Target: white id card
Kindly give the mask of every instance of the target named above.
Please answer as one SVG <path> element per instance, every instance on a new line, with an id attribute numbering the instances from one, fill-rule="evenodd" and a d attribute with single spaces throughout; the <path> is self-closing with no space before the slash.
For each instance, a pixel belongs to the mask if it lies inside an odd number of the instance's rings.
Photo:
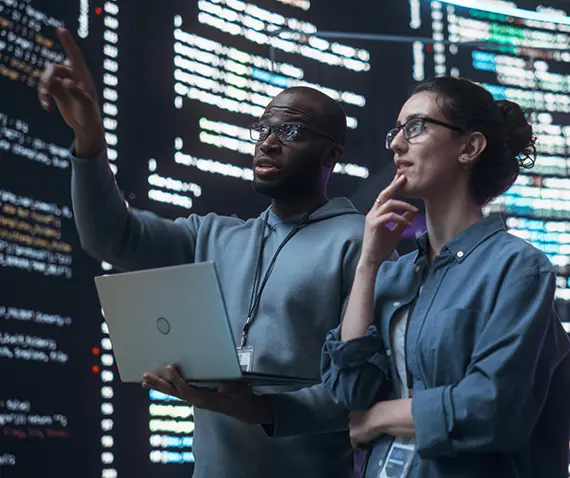
<path id="1" fill-rule="evenodd" d="M 415 454 L 415 438 L 401 437 L 397 437 L 393 442 L 388 453 L 388 455 L 378 478 L 407 478 L 411 464 Z"/>
<path id="2" fill-rule="evenodd" d="M 252 372 L 253 362 L 253 346 L 245 346 L 243 347 L 238 347 L 237 350 L 238 360 L 242 371 L 248 372 Z"/>

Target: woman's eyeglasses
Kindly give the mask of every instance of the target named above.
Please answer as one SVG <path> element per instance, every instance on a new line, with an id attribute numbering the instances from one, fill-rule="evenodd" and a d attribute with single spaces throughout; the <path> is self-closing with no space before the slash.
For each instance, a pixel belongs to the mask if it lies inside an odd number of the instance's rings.
<path id="1" fill-rule="evenodd" d="M 409 120 L 405 123 L 392 129 L 387 133 L 386 138 L 385 145 L 387 149 L 390 149 L 391 144 L 401 129 L 403 129 L 404 137 L 407 140 L 416 137 L 425 131 L 425 124 L 430 123 L 442 126 L 455 131 L 463 133 L 463 128 L 425 116 L 420 117 L 415 117 Z"/>

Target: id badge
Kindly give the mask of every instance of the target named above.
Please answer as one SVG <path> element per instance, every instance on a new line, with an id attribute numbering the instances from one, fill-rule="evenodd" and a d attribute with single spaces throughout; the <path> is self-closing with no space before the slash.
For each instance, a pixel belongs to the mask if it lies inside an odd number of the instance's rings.
<path id="1" fill-rule="evenodd" d="M 415 454 L 415 439 L 406 437 L 396 437 L 392 444 L 378 478 L 407 478 L 411 464 Z"/>
<path id="2" fill-rule="evenodd" d="M 238 347 L 237 350 L 238 360 L 242 371 L 247 372 L 251 372 L 253 367 L 253 346 L 245 346 L 243 347 Z"/>

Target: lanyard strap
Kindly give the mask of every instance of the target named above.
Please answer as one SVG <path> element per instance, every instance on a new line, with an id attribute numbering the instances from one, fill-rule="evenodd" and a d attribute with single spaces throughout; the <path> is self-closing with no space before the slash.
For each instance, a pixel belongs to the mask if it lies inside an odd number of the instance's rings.
<path id="1" fill-rule="evenodd" d="M 260 302 L 261 296 L 269 278 L 274 268 L 277 257 L 286 244 L 303 228 L 307 226 L 310 215 L 317 209 L 316 209 L 305 214 L 301 219 L 289 233 L 281 243 L 273 255 L 264 276 L 262 280 L 260 281 L 263 250 L 266 237 L 265 233 L 268 223 L 269 211 L 267 211 L 260 237 L 258 257 L 248 312 L 248 316 L 242 331 L 240 347 L 244 347 L 246 344 L 249 330 L 254 319 Z"/>

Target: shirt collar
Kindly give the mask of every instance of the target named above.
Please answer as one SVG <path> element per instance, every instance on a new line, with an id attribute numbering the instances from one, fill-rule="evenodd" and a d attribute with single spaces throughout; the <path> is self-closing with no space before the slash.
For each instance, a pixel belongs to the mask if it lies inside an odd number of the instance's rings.
<path id="1" fill-rule="evenodd" d="M 497 232 L 506 229 L 504 222 L 499 214 L 492 214 L 471 225 L 466 229 L 448 242 L 442 249 L 442 254 L 448 251 L 460 263 L 475 249 L 488 238 Z M 418 251 L 414 262 L 417 262 L 420 258 L 429 254 L 429 240 L 428 233 L 426 232 L 417 238 Z"/>

